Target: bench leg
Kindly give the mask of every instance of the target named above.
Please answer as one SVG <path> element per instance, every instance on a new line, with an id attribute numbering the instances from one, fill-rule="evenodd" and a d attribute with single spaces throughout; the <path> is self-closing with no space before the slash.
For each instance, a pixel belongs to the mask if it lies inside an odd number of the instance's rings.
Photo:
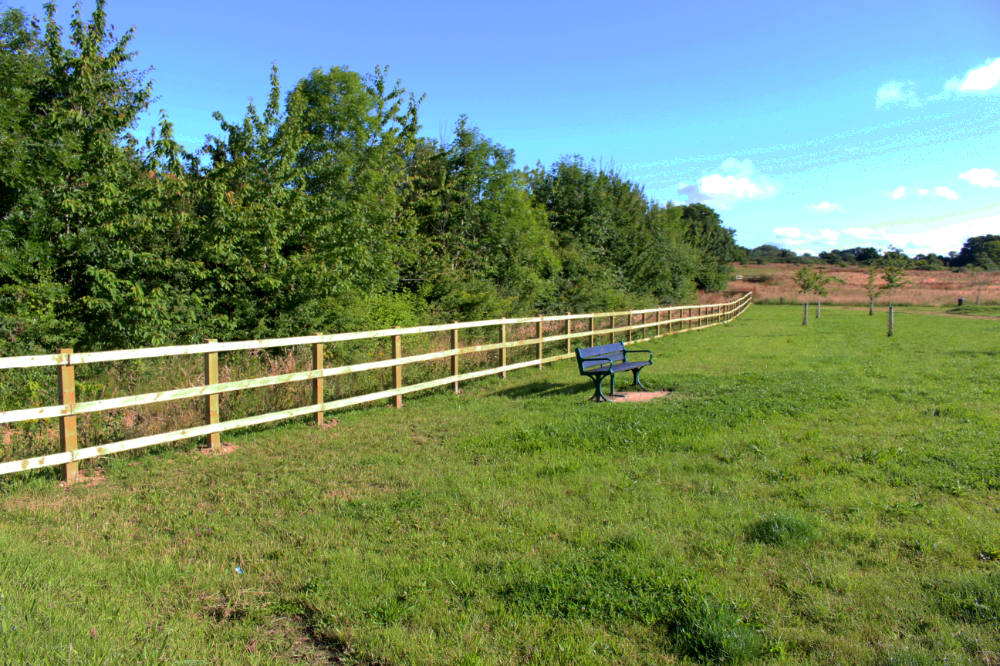
<path id="1" fill-rule="evenodd" d="M 626 397 L 625 394 L 617 393 L 615 387 L 615 378 L 614 373 L 611 373 L 611 390 L 610 397 Z"/>
<path id="2" fill-rule="evenodd" d="M 633 373 L 634 385 L 640 387 L 644 392 L 650 390 L 643 385 L 642 385 L 639 379 L 639 373 L 641 368 L 631 370 Z"/>
<path id="3" fill-rule="evenodd" d="M 602 392 L 602 384 L 604 375 L 591 375 L 591 379 L 593 380 L 595 390 L 594 394 L 590 399 L 596 402 L 603 402 L 610 401 L 608 397 Z"/>

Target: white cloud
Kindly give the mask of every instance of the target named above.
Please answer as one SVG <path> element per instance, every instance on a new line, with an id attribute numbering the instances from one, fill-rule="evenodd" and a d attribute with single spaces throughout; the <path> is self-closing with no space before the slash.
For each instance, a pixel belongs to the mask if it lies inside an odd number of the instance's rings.
<path id="1" fill-rule="evenodd" d="M 689 202 L 710 202 L 723 208 L 736 201 L 748 199 L 760 199 L 774 195 L 777 190 L 764 176 L 757 174 L 750 160 L 738 160 L 734 158 L 728 158 L 721 163 L 719 171 L 700 178 L 695 185 L 681 183 L 678 187 L 679 193 L 687 197 Z"/>
<path id="2" fill-rule="evenodd" d="M 729 175 L 712 174 L 701 179 L 699 185 L 700 191 L 709 197 L 729 197 L 737 199 L 750 198 L 758 198 L 764 195 L 764 191 L 748 178 Z"/>
<path id="3" fill-rule="evenodd" d="M 931 229 L 889 231 L 868 227 L 856 227 L 844 229 L 841 233 L 845 238 L 841 245 L 847 246 L 857 242 L 865 242 L 884 249 L 891 245 L 900 249 L 911 256 L 930 253 L 946 254 L 950 251 L 959 251 L 968 238 L 980 235 L 994 234 L 1000 225 L 1000 214 L 963 221 Z M 848 238 L 858 240 L 849 242 Z"/>
<path id="4" fill-rule="evenodd" d="M 959 178 L 966 181 L 975 186 L 985 188 L 993 188 L 1000 187 L 1000 175 L 992 169 L 986 168 L 974 168 L 958 175 Z"/>
<path id="5" fill-rule="evenodd" d="M 899 186 L 886 195 L 894 200 L 898 200 L 903 198 L 906 194 L 906 190 L 905 186 Z"/>
<path id="6" fill-rule="evenodd" d="M 840 232 L 830 229 L 825 228 L 820 230 L 816 233 L 807 233 L 796 227 L 781 227 L 773 229 L 773 231 L 779 243 L 791 247 L 800 247 L 799 252 L 803 251 L 800 246 L 819 242 L 825 245 L 830 246 L 837 242 L 840 236 Z M 809 253 L 816 254 L 811 249 Z"/>
<path id="7" fill-rule="evenodd" d="M 933 188 L 918 188 L 914 191 L 921 197 L 933 196 L 950 200 L 956 200 L 960 198 L 959 194 L 947 186 L 937 186 Z M 888 194 L 892 199 L 901 199 L 905 194 L 905 189 L 901 187 Z"/>
<path id="8" fill-rule="evenodd" d="M 987 92 L 1000 89 L 1000 58 L 989 59 L 982 65 L 968 71 L 963 78 L 953 78 L 945 83 L 945 92 L 963 94 Z"/>
<path id="9" fill-rule="evenodd" d="M 809 206 L 809 209 L 824 213 L 844 212 L 843 211 L 842 207 L 838 204 L 827 201 L 824 201 L 818 204 Z"/>
<path id="10" fill-rule="evenodd" d="M 917 107 L 922 104 L 915 90 L 914 82 L 910 81 L 890 81 L 881 85 L 876 92 L 876 97 L 875 102 L 876 108 L 881 108 L 894 105 L 902 105 L 908 107 Z"/>

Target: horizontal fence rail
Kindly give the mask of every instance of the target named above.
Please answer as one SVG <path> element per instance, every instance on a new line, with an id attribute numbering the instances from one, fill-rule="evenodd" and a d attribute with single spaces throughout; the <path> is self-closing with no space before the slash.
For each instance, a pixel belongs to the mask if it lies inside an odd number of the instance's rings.
<path id="1" fill-rule="evenodd" d="M 460 382 L 532 367 L 575 357 L 572 348 L 574 340 L 592 347 L 596 338 L 627 335 L 627 344 L 727 323 L 741 315 L 751 304 L 752 292 L 746 292 L 728 302 L 582 314 L 545 315 L 355 332 L 246 341 L 220 342 L 112 351 L 76 353 L 66 348 L 55 354 L 0 358 L 0 370 L 56 367 L 61 404 L 0 411 L 0 424 L 59 418 L 62 452 L 0 463 L 0 475 L 64 464 L 66 481 L 76 481 L 78 461 L 191 438 L 205 436 L 210 448 L 221 448 L 219 433 L 313 414 L 321 425 L 323 412 L 392 398 L 400 408 L 403 395 L 451 384 L 457 393 Z M 188 355 L 205 357 L 205 385 L 76 403 L 74 368 L 79 365 Z M 76 415 L 176 401 L 191 398 L 204 398 L 207 424 L 79 449 L 77 445 Z M 222 382 L 218 381 L 218 353 L 257 350 L 302 346 L 312 346 L 313 370 Z M 314 382 L 312 403 L 300 407 L 219 422 L 219 398 L 220 394 L 306 381 Z M 393 371 L 393 388 L 340 399 L 325 401 L 323 379 L 391 367 Z M 325 344 L 393 338 L 393 358 L 323 368 Z M 451 332 L 451 349 L 402 356 L 403 336 Z M 402 379 L 403 366 L 450 359 L 450 375 L 405 386 Z M 465 354 L 499 351 L 499 365 L 478 370 L 459 373 L 459 358 Z M 499 342 L 459 347 L 459 330 L 500 328 Z M 507 363 L 507 351 L 518 347 L 536 347 L 538 353 L 529 361 Z M 545 355 L 545 343 L 566 341 L 565 353 Z M 515 326 L 525 327 L 535 335 L 513 340 L 507 338 Z M 560 333 L 545 334 L 545 325 L 564 323 Z M 573 330 L 573 322 L 590 321 L 586 330 Z M 598 320 L 608 319 L 607 327 L 597 328 Z M 621 317 L 628 323 L 619 326 Z"/>

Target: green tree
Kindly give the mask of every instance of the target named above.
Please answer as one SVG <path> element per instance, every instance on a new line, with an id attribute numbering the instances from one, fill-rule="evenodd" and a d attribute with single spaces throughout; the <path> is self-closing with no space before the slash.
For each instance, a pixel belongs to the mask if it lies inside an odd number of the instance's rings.
<path id="1" fill-rule="evenodd" d="M 798 290 L 803 296 L 803 315 L 802 326 L 808 325 L 808 298 L 809 294 L 813 293 L 817 287 L 818 273 L 807 265 L 802 265 L 793 276 L 793 280 Z"/>
<path id="2" fill-rule="evenodd" d="M 897 290 L 910 283 L 904 275 L 909 262 L 908 258 L 897 249 L 890 247 L 883 256 L 881 264 L 881 275 L 882 283 L 881 290 L 886 292 L 889 296 L 888 319 L 888 337 L 894 335 L 894 311 L 893 296 Z"/>

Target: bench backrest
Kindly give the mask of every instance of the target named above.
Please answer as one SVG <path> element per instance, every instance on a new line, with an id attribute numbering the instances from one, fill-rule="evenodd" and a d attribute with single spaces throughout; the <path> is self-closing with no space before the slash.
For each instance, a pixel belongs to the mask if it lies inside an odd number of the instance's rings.
<path id="1" fill-rule="evenodd" d="M 625 350 L 624 343 L 620 341 L 609 344 L 586 348 L 576 348 L 576 355 L 581 372 L 591 369 L 600 367 L 607 364 L 609 359 L 614 363 L 619 363 L 625 361 Z"/>

